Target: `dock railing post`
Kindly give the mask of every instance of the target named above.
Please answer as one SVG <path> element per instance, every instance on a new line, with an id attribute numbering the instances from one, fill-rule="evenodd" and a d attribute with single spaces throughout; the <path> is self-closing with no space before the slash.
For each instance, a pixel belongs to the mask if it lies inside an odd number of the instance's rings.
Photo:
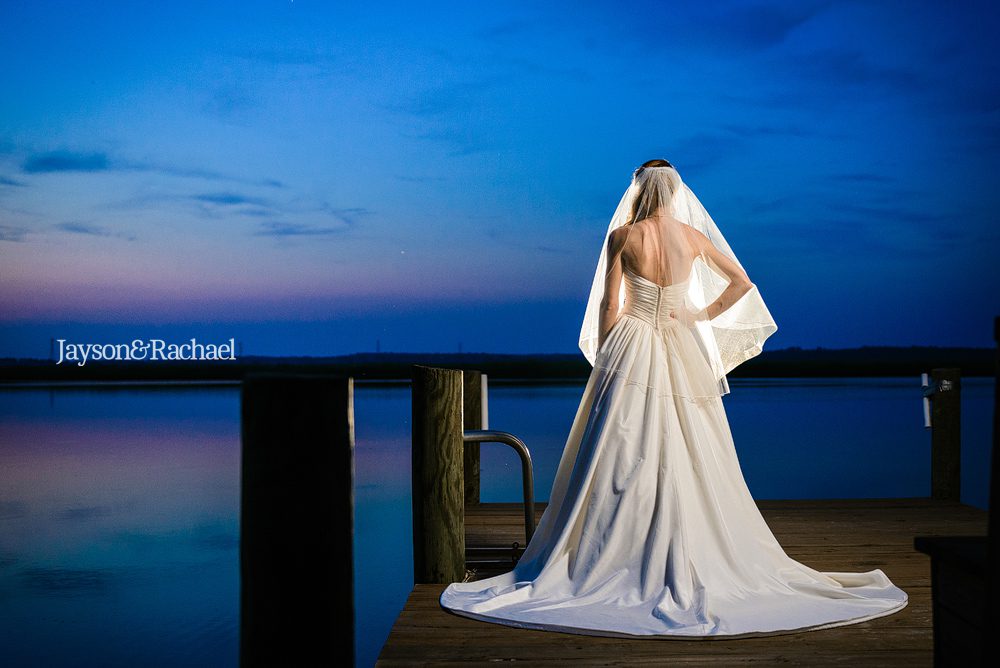
<path id="1" fill-rule="evenodd" d="M 933 499 L 960 501 L 961 481 L 961 374 L 959 368 L 936 368 L 931 370 L 934 390 L 931 403 L 931 429 L 932 433 L 931 456 L 931 495 Z"/>
<path id="2" fill-rule="evenodd" d="M 412 369 L 412 495 L 414 584 L 450 583 L 463 580 L 465 575 L 463 397 L 463 371 L 414 365 Z"/>
<path id="3" fill-rule="evenodd" d="M 314 374 L 250 373 L 244 379 L 241 392 L 240 628 L 240 663 L 241 667 L 285 665 L 354 665 L 353 517 L 354 435 L 353 378 Z"/>
<path id="4" fill-rule="evenodd" d="M 463 406 L 463 430 L 476 430 L 483 429 L 483 407 L 485 399 L 485 375 L 477 370 L 463 370 L 464 393 Z M 476 442 L 464 444 L 464 490 L 466 506 L 479 504 L 481 499 L 480 492 L 480 444 Z"/>

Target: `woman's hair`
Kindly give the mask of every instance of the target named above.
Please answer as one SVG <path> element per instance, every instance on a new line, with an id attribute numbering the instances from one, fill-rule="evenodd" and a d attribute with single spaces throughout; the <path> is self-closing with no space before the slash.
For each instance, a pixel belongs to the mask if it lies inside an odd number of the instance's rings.
<path id="1" fill-rule="evenodd" d="M 643 181 L 632 203 L 630 215 L 625 224 L 630 224 L 637 221 L 641 217 L 647 217 L 658 207 L 665 204 L 669 205 L 672 201 L 677 188 L 677 183 L 674 177 L 640 179 L 647 167 L 673 167 L 667 160 L 655 159 L 646 162 L 636 169 L 633 176 L 633 182 Z"/>
<path id="2" fill-rule="evenodd" d="M 657 167 L 661 166 L 672 167 L 668 160 L 661 159 L 654 159 L 648 161 L 644 163 L 639 167 L 637 171 L 640 171 L 648 167 Z"/>

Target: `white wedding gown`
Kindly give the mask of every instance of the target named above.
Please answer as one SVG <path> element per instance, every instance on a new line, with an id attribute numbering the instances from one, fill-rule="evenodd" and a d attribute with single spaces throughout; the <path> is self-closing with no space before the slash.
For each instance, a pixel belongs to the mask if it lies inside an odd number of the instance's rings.
<path id="1" fill-rule="evenodd" d="M 718 385 L 689 328 L 667 315 L 680 304 L 687 280 L 664 287 L 624 270 L 626 304 L 597 356 L 559 464 L 548 503 L 530 543 L 512 571 L 479 581 L 449 584 L 440 597 L 441 606 L 463 616 L 519 627 L 608 636 L 677 638 L 752 636 L 831 627 L 865 621 L 903 609 L 908 597 L 878 569 L 863 573 L 820 573 L 788 557 L 760 514 L 744 480 L 721 398 L 712 389 Z"/>

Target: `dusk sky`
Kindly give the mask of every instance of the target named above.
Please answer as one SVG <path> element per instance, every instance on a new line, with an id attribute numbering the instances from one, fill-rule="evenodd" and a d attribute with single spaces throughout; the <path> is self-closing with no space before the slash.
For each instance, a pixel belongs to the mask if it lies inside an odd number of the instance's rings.
<path id="1" fill-rule="evenodd" d="M 109 344 L 151 337 L 243 342 L 245 354 L 336 354 L 372 351 L 573 352 L 606 225 L 636 165 L 653 157 L 670 159 L 707 208 L 760 291 L 780 329 L 764 346 L 992 345 L 992 318 L 999 313 L 1000 59 L 994 46 L 1000 13 L 991 2 L 633 2 L 457 3 L 205 2 L 4 2 L 0 41 L 0 356 L 48 357 L 50 337 Z"/>

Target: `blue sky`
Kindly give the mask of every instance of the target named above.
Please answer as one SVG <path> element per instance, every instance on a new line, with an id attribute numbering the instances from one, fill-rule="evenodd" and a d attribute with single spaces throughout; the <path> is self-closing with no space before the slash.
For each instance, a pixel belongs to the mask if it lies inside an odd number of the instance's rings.
<path id="1" fill-rule="evenodd" d="M 761 291 L 779 327 L 767 346 L 991 345 L 992 317 L 1000 312 L 996 263 L 1000 242 L 994 216 L 1000 202 L 1000 74 L 993 40 L 1000 23 L 991 3 L 872 2 L 548 3 L 380 3 L 368 6 L 297 2 L 5 2 L 0 36 L 0 356 L 48 356 L 50 337 L 110 343 L 151 336 L 243 341 L 246 354 L 334 354 L 365 351 L 573 352 L 605 228 L 635 165 L 656 156 L 670 159 L 702 200 Z"/>

